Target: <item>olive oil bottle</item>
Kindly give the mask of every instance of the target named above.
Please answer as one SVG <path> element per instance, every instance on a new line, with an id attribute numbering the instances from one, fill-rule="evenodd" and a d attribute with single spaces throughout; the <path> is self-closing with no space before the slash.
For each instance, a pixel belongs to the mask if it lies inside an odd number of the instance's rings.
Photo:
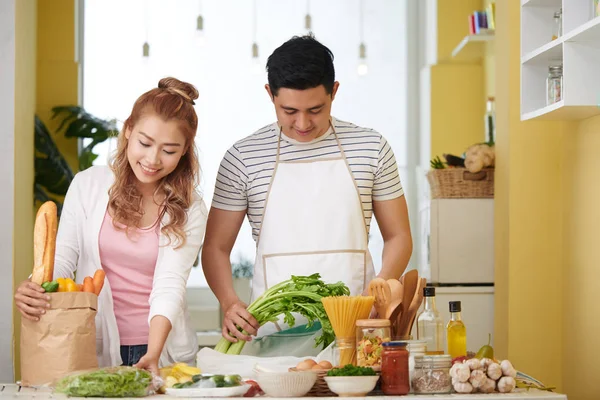
<path id="1" fill-rule="evenodd" d="M 453 358 L 464 356 L 467 354 L 466 341 L 466 328 L 461 318 L 461 301 L 453 301 L 449 303 L 449 310 L 451 315 L 450 320 L 447 325 L 447 341 L 448 353 Z"/>

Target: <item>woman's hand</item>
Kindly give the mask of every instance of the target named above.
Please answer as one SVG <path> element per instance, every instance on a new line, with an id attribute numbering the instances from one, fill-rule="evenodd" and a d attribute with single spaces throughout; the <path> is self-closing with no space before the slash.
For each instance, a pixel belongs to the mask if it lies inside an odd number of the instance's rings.
<path id="1" fill-rule="evenodd" d="M 50 307 L 49 301 L 50 297 L 46 294 L 44 289 L 39 285 L 28 280 L 20 284 L 15 294 L 15 305 L 22 315 L 23 317 L 32 321 L 39 321 L 39 317 L 45 313 Z"/>
<path id="2" fill-rule="evenodd" d="M 158 365 L 158 357 L 155 357 L 147 353 L 147 354 L 142 357 L 137 364 L 133 366 L 140 369 L 144 369 L 150 372 L 156 376 L 160 376 Z"/>
<path id="3" fill-rule="evenodd" d="M 248 335 L 256 335 L 259 327 L 257 320 L 248 312 L 246 304 L 238 300 L 230 305 L 225 309 L 223 322 L 222 333 L 223 337 L 233 343 L 237 342 L 239 340 L 250 341 L 251 337 Z M 246 335 L 237 329 L 238 326 L 250 334 Z"/>

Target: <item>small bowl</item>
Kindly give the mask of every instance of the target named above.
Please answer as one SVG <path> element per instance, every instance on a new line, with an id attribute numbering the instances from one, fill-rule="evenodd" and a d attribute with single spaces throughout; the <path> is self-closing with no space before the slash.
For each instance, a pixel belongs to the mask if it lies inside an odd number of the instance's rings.
<path id="1" fill-rule="evenodd" d="M 341 397 L 361 397 L 366 395 L 374 389 L 380 376 L 326 376 L 324 378 L 329 388 L 332 392 L 337 394 Z"/>
<path id="2" fill-rule="evenodd" d="M 305 395 L 311 390 L 317 379 L 317 375 L 316 371 L 277 372 L 267 372 L 255 370 L 256 377 L 257 382 L 266 395 L 273 397 L 301 397 Z"/>

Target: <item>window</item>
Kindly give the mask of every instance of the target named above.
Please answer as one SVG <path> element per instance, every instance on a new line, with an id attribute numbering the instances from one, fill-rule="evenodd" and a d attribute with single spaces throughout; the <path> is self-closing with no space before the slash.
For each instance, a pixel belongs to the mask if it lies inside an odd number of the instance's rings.
<path id="1" fill-rule="evenodd" d="M 325 0 L 321 1 L 273 0 L 252 1 L 244 0 L 217 1 L 117 0 L 85 0 L 83 89 L 84 106 L 88 111 L 101 118 L 116 118 L 121 122 L 127 117 L 136 98 L 144 92 L 156 86 L 160 77 L 173 76 L 196 85 L 200 93 L 196 108 L 199 118 L 197 145 L 201 156 L 202 179 L 201 187 L 206 203 L 210 205 L 216 175 L 222 156 L 233 143 L 276 119 L 274 110 L 264 88 L 266 81 L 264 66 L 268 55 L 279 45 L 294 35 L 305 34 L 304 18 L 308 8 L 312 18 L 312 29 L 316 37 L 331 49 L 335 55 L 336 78 L 341 84 L 331 113 L 338 118 L 376 129 L 384 135 L 394 150 L 406 193 L 414 192 L 407 175 L 413 168 L 408 165 L 407 128 L 407 65 L 406 2 L 393 0 L 364 1 L 362 14 L 369 74 L 362 76 L 357 74 L 360 38 L 361 4 L 359 0 Z M 234 248 L 231 260 L 236 261 L 240 257 L 253 260 L 255 246 L 248 223 L 245 222 Z M 377 225 L 372 223 L 370 244 L 377 270 L 381 263 L 382 240 Z M 206 286 L 201 268 L 194 268 L 189 282 L 190 286 Z M 111 142 L 97 147 L 100 154 L 97 163 L 105 163 L 115 144 Z M 253 31 L 255 32 L 262 72 L 257 72 L 252 60 Z M 204 20 L 204 36 L 199 38 L 196 29 L 196 18 L 201 13 Z M 148 58 L 142 57 L 142 45 L 147 41 L 150 45 Z"/>

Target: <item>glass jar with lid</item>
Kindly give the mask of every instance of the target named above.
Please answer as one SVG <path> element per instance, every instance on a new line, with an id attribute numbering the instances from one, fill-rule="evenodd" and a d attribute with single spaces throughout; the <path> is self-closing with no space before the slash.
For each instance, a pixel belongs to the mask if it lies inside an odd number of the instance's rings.
<path id="1" fill-rule="evenodd" d="M 406 340 L 407 345 L 407 349 L 409 353 L 409 377 L 411 382 L 414 374 L 415 366 L 415 358 L 421 356 L 428 354 L 427 351 L 427 342 L 424 340 Z M 412 387 L 411 390 L 412 393 Z"/>
<path id="2" fill-rule="evenodd" d="M 452 360 L 450 355 L 426 355 L 415 357 L 415 369 L 411 381 L 412 392 L 416 394 L 445 394 L 452 392 L 452 380 L 450 376 L 450 371 Z"/>
<path id="3" fill-rule="evenodd" d="M 397 341 L 383 342 L 383 349 L 381 373 L 381 389 L 384 394 L 389 395 L 404 395 L 410 393 L 409 362 L 409 354 L 406 342 Z"/>
<path id="4" fill-rule="evenodd" d="M 553 31 L 552 40 L 558 39 L 558 38 L 562 36 L 562 8 L 560 9 L 554 13 L 554 18 Z"/>
<path id="5" fill-rule="evenodd" d="M 380 369 L 383 346 L 382 348 L 383 343 L 390 341 L 391 333 L 391 325 L 389 319 L 365 319 L 356 321 L 356 338 L 357 360 L 357 366 L 374 367 L 374 369 Z"/>
<path id="6" fill-rule="evenodd" d="M 563 80 L 562 65 L 553 65 L 549 67 L 548 77 L 546 81 L 547 99 L 547 105 L 550 105 L 562 100 Z"/>

